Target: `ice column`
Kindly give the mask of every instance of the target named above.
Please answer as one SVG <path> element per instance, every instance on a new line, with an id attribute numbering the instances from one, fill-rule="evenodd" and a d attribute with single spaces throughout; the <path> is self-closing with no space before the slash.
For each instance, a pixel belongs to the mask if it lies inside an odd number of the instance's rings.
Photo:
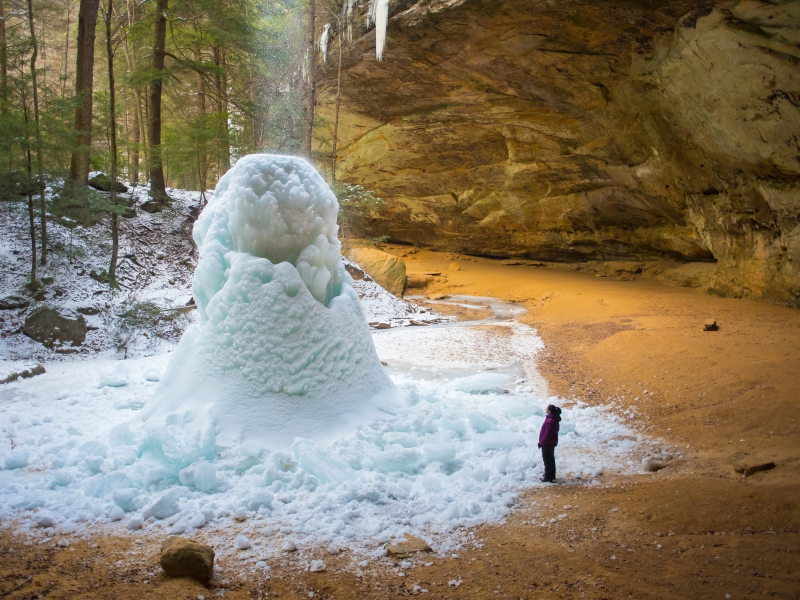
<path id="1" fill-rule="evenodd" d="M 323 179 L 309 163 L 301 158 L 271 155 L 244 156 L 220 181 L 213 197 L 196 222 L 193 233 L 201 253 L 192 285 L 198 309 L 200 321 L 187 329 L 141 419 L 150 439 L 146 450 L 175 469 L 204 455 L 211 459 L 219 448 L 253 440 L 271 447 L 285 447 L 296 437 L 324 440 L 355 424 L 376 416 L 393 387 L 378 358 L 352 282 L 340 259 L 340 243 L 337 237 L 337 200 Z"/>

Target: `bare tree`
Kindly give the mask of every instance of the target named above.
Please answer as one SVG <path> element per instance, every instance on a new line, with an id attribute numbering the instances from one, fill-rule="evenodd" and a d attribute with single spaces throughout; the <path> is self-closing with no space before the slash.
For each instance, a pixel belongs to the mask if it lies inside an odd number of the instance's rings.
<path id="1" fill-rule="evenodd" d="M 70 167 L 71 178 L 76 181 L 87 183 L 90 163 L 91 134 L 92 124 L 94 54 L 96 25 L 99 7 L 99 0 L 80 0 L 78 27 L 75 91 L 79 99 L 75 114 L 76 147 L 73 152 Z"/>
<path id="2" fill-rule="evenodd" d="M 46 206 L 42 140 L 40 122 L 36 65 L 38 50 L 37 38 L 35 33 L 32 0 L 28 0 L 28 18 L 32 50 L 30 64 L 34 110 L 36 154 L 37 154 L 38 184 L 40 199 L 40 232 L 42 250 L 41 255 L 41 265 L 47 265 L 47 229 Z"/>
<path id="3" fill-rule="evenodd" d="M 7 82 L 8 70 L 7 51 L 6 28 L 6 16 L 3 3 L 3 0 L 0 0 L 0 112 L 4 117 L 7 113 L 8 108 L 7 103 Z"/>
<path id="4" fill-rule="evenodd" d="M 149 145 L 150 195 L 155 201 L 160 202 L 168 201 L 169 197 L 166 192 L 166 185 L 163 168 L 161 143 L 162 95 L 165 60 L 166 32 L 166 12 L 168 8 L 168 0 L 157 0 L 157 5 L 155 17 L 155 29 L 153 49 L 153 71 L 154 75 L 150 87 L 149 102 L 148 141 Z"/>
<path id="5" fill-rule="evenodd" d="M 315 70 L 315 0 L 308 0 L 307 19 L 306 45 L 308 58 L 307 63 L 306 119 L 304 138 L 304 153 L 310 160 L 312 155 L 312 143 L 313 127 L 315 107 L 316 100 L 315 95 L 316 75 Z"/>
<path id="6" fill-rule="evenodd" d="M 148 164 L 147 160 L 145 128 L 146 119 L 143 117 L 141 91 L 139 85 L 134 85 L 132 90 L 133 100 L 133 124 L 131 128 L 133 147 L 130 154 L 131 166 L 131 182 L 135 187 L 139 182 L 139 168 L 140 158 L 144 159 L 144 166 L 142 173 L 146 182 L 148 175 Z M 136 62 L 136 51 L 134 46 L 129 43 L 129 37 L 125 35 L 124 48 L 129 77 L 133 73 Z M 129 30 L 135 26 L 135 8 L 133 0 L 127 0 L 127 26 Z"/>
<path id="7" fill-rule="evenodd" d="M 26 145 L 26 160 L 27 176 L 26 189 L 28 201 L 29 230 L 31 246 L 31 266 L 29 287 L 34 290 L 38 288 L 37 275 L 37 258 L 36 237 L 35 214 L 32 189 L 33 185 L 31 146 L 29 138 Z M 22 94 L 22 108 L 24 120 L 26 126 L 25 130 L 27 135 L 30 118 L 28 106 L 28 100 L 25 87 L 24 85 L 21 90 Z"/>
<path id="8" fill-rule="evenodd" d="M 105 16 L 106 48 L 108 67 L 108 74 L 110 122 L 109 126 L 110 132 L 110 148 L 111 154 L 110 177 L 110 191 L 112 243 L 112 254 L 107 277 L 108 283 L 113 287 L 117 287 L 116 272 L 119 244 L 117 203 L 116 199 L 117 187 L 117 152 L 115 96 L 114 61 L 114 51 L 112 43 L 112 30 L 113 0 L 108 0 Z"/>

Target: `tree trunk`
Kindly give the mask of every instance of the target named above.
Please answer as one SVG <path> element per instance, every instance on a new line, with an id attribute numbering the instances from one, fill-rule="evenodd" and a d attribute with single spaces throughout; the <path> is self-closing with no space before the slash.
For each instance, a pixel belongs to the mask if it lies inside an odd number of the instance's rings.
<path id="1" fill-rule="evenodd" d="M 80 0 L 77 46 L 75 92 L 78 99 L 75 115 L 76 146 L 71 157 L 70 174 L 72 179 L 86 184 L 88 180 L 91 140 L 93 95 L 93 81 L 95 32 L 100 0 Z"/>
<path id="2" fill-rule="evenodd" d="M 105 22 L 106 36 L 106 48 L 108 64 L 108 76 L 110 111 L 110 139 L 111 161 L 110 175 L 111 187 L 110 196 L 112 228 L 112 254 L 108 272 L 108 282 L 110 286 L 117 287 L 116 278 L 116 270 L 119 244 L 118 233 L 118 214 L 116 210 L 117 160 L 117 148 L 115 102 L 114 55 L 112 47 L 112 32 L 111 25 L 113 13 L 113 0 L 108 0 Z"/>
<path id="3" fill-rule="evenodd" d="M 255 91 L 253 71 L 253 54 L 248 52 L 248 84 L 250 103 L 250 109 L 253 115 L 251 119 L 252 132 L 253 153 L 258 152 L 260 147 L 259 128 L 259 121 L 256 116 L 255 99 L 256 96 Z M 245 13 L 247 21 L 250 22 L 249 11 L 249 1 L 245 0 Z"/>
<path id="4" fill-rule="evenodd" d="M 231 166 L 230 137 L 229 126 L 229 114 L 228 105 L 229 107 L 228 95 L 226 55 L 224 49 L 221 53 L 221 65 L 223 74 L 221 79 L 222 87 L 222 94 L 221 98 L 222 102 L 223 119 L 222 123 L 223 127 L 223 166 L 225 173 L 229 170 Z"/>
<path id="5" fill-rule="evenodd" d="M 215 74 L 216 100 L 218 116 L 217 135 L 217 154 L 218 178 L 230 169 L 230 149 L 228 127 L 227 98 L 226 96 L 227 90 L 226 79 L 222 74 L 225 68 L 225 61 L 223 52 L 220 47 L 214 46 Z"/>
<path id="6" fill-rule="evenodd" d="M 7 101 L 7 76 L 8 72 L 7 55 L 6 26 L 6 21 L 3 0 L 0 0 L 0 115 L 5 116 L 8 110 Z"/>
<path id="7" fill-rule="evenodd" d="M 205 202 L 205 194 L 207 187 L 208 165 L 208 150 L 204 135 L 202 132 L 198 142 L 197 162 L 198 178 L 198 185 L 200 189 L 199 203 L 201 207 Z M 205 83 L 200 68 L 202 57 L 199 46 L 195 48 L 195 59 L 198 66 L 196 73 L 197 99 L 197 107 L 199 127 L 203 129 L 207 126 L 205 121 L 206 109 L 206 102 Z"/>
<path id="8" fill-rule="evenodd" d="M 306 44 L 308 56 L 306 103 L 306 119 L 304 137 L 304 154 L 310 161 L 312 156 L 312 142 L 313 126 L 315 107 L 315 43 L 315 0 L 308 0 L 307 17 L 307 37 Z"/>
<path id="9" fill-rule="evenodd" d="M 66 83 L 68 76 L 69 41 L 71 9 L 69 0 L 67 0 L 66 7 L 66 12 L 67 20 L 66 25 L 63 70 L 63 75 L 61 89 L 61 98 L 63 101 L 66 91 Z"/>
<path id="10" fill-rule="evenodd" d="M 40 219 L 42 252 L 41 253 L 41 265 L 47 265 L 47 245 L 48 241 L 47 232 L 45 185 L 43 167 L 43 154 L 39 113 L 36 63 L 38 52 L 37 38 L 35 33 L 32 0 L 28 0 L 28 17 L 32 48 L 32 53 L 30 63 L 32 82 L 32 92 L 33 98 L 36 141 L 37 166 L 38 170 L 38 185 L 40 197 Z"/>
<path id="11" fill-rule="evenodd" d="M 38 288 L 37 276 L 37 259 L 36 238 L 35 215 L 33 196 L 31 190 L 33 178 L 32 171 L 32 161 L 30 147 L 30 143 L 28 143 L 26 153 L 26 163 L 28 179 L 27 179 L 29 227 L 31 246 L 31 270 L 29 286 L 32 290 Z M 29 116 L 27 106 L 27 100 L 23 89 L 23 114 L 26 126 L 26 133 L 29 122 Z"/>
<path id="12" fill-rule="evenodd" d="M 144 158 L 144 166 L 141 170 L 146 183 L 148 170 L 146 138 L 144 129 L 146 121 L 142 114 L 142 101 L 140 88 L 136 86 L 132 89 L 134 97 L 134 116 L 132 141 L 135 143 L 131 158 L 135 165 L 133 182 L 134 186 L 138 185 L 139 165 L 140 158 Z M 128 41 L 128 36 L 126 36 L 124 46 L 129 78 L 133 72 L 136 62 L 135 48 Z M 128 0 L 127 4 L 128 26 L 130 30 L 135 24 L 135 8 L 132 0 Z"/>
<path id="13" fill-rule="evenodd" d="M 335 111 L 335 117 L 332 147 L 332 183 L 335 188 L 336 182 L 336 170 L 337 152 L 338 132 L 339 116 L 340 102 L 341 80 L 342 54 L 342 42 L 343 32 L 340 26 L 339 37 L 339 51 L 338 62 L 337 85 Z"/>
<path id="14" fill-rule="evenodd" d="M 43 67 L 41 74 L 42 80 L 42 86 L 41 90 L 42 94 L 42 103 L 43 109 L 46 113 L 48 107 L 47 64 L 47 57 L 46 52 L 47 48 L 46 43 L 45 20 L 43 17 L 40 21 L 40 34 L 37 38 L 40 56 Z"/>
<path id="15" fill-rule="evenodd" d="M 168 0 L 157 0 L 157 5 L 155 19 L 155 30 L 153 48 L 153 61 L 152 65 L 154 77 L 150 86 L 149 103 L 148 141 L 149 145 L 150 195 L 154 200 L 161 202 L 168 201 L 169 197 L 166 193 L 166 186 L 162 158 L 161 135 L 161 110 L 165 57 L 166 31 L 166 18 L 165 13 L 168 8 Z"/>
<path id="16" fill-rule="evenodd" d="M 29 189 L 28 196 L 28 204 L 29 222 L 31 245 L 31 262 L 30 287 L 34 289 L 38 287 L 37 276 L 37 260 L 36 237 L 35 217 L 33 196 Z M 30 153 L 27 154 L 30 161 Z"/>
<path id="17" fill-rule="evenodd" d="M 139 148 L 141 141 L 140 139 L 139 108 L 134 106 L 133 119 L 131 130 L 133 146 L 132 148 L 130 157 L 131 161 L 131 182 L 134 187 L 138 185 L 139 181 Z M 136 94 L 134 89 L 134 98 L 138 104 L 138 94 Z"/>

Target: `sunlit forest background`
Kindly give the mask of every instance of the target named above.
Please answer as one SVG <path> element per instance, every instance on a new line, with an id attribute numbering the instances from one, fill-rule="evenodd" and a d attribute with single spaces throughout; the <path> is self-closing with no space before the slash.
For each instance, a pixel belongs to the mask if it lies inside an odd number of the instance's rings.
<path id="1" fill-rule="evenodd" d="M 84 185 L 94 170 L 109 174 L 115 166 L 119 180 L 142 186 L 160 163 L 165 186 L 202 191 L 212 187 L 238 157 L 254 152 L 298 153 L 303 142 L 302 84 L 304 51 L 303 7 L 297 0 L 171 0 L 0 0 L 1 25 L 0 36 L 0 153 L 3 195 L 22 198 L 45 184 L 53 188 L 53 211 L 58 212 L 58 198 L 74 205 Z M 117 165 L 111 165 L 116 145 Z"/>

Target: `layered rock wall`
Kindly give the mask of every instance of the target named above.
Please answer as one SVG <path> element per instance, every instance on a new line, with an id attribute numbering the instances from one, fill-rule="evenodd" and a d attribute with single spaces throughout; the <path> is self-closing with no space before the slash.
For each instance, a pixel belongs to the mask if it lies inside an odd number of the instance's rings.
<path id="1" fill-rule="evenodd" d="M 374 59 L 374 34 L 368 30 L 364 14 L 357 19 L 355 42 L 345 46 L 339 136 L 338 179 L 366 187 L 387 201 L 386 209 L 369 224 L 373 233 L 403 242 L 456 252 L 557 261 L 612 260 L 718 261 L 718 270 L 709 287 L 724 295 L 760 297 L 800 307 L 800 0 L 766 2 L 750 0 L 735 2 L 683 1 L 493 0 L 400 0 L 393 2 L 383 62 Z M 330 153 L 336 74 L 332 60 L 321 70 L 319 118 L 315 133 L 319 154 Z"/>

